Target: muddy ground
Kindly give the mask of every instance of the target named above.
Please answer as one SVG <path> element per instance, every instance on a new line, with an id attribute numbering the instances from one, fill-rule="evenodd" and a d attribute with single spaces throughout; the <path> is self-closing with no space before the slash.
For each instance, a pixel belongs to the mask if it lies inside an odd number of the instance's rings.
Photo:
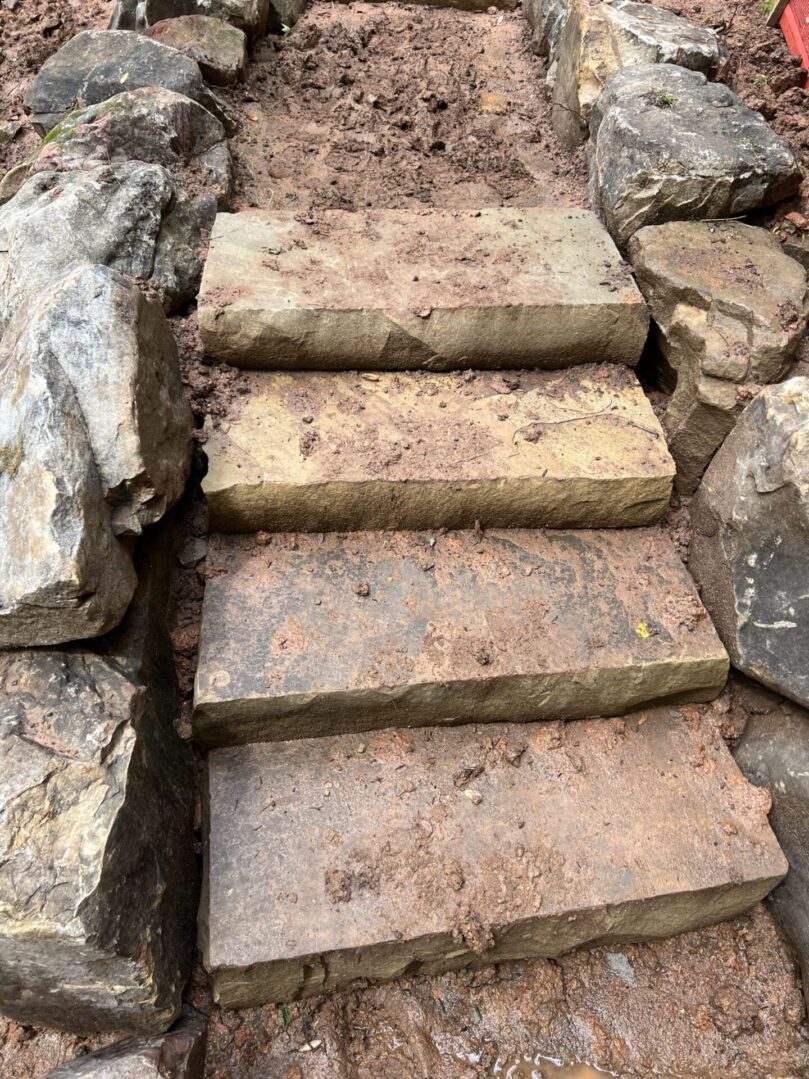
<path id="1" fill-rule="evenodd" d="M 798 971 L 763 906 L 746 917 L 673 940 L 501 967 L 488 972 L 406 980 L 294 1005 L 225 1014 L 210 1004 L 204 973 L 198 963 L 188 997 L 211 1015 L 208 1075 L 214 1079 L 301 1079 L 305 1077 L 459 1077 L 485 1074 L 572 1079 L 581 1073 L 559 1071 L 548 1058 L 595 1063 L 633 1079 L 658 1075 L 678 1079 L 801 1079 L 809 1076 L 809 1040 Z M 242 117 L 233 146 L 238 184 L 234 208 L 520 205 L 587 205 L 585 153 L 564 154 L 551 129 L 543 61 L 532 54 L 520 12 L 468 15 L 446 10 L 318 3 L 289 35 L 258 44 L 246 84 L 224 94 Z M 659 0 L 662 6 L 722 32 L 735 60 L 731 86 L 809 161 L 809 110 L 800 72 L 777 30 L 767 29 L 760 5 L 740 0 Z M 23 159 L 38 142 L 19 104 L 27 84 L 46 57 L 82 28 L 105 26 L 112 0 L 0 0 L 0 171 Z M 178 578 L 174 644 L 184 701 L 180 728 L 187 735 L 204 569 L 206 514 L 197 492 L 185 501 L 186 545 Z M 0 1021 L 0 1079 L 27 1079 L 99 1043 Z M 193 311 L 173 322 L 181 348 L 187 390 L 200 427 L 206 414 L 222 415 L 243 386 L 239 372 L 203 363 Z M 809 181 L 799 196 L 760 220 L 783 235 L 809 235 Z M 688 507 L 676 505 L 668 524 L 683 556 L 687 557 Z M 724 695 L 711 709 L 730 737 L 742 722 Z"/>

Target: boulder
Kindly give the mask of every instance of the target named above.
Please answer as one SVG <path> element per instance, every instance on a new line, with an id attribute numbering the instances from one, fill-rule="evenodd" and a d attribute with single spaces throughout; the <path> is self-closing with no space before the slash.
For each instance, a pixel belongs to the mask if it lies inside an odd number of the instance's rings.
<path id="1" fill-rule="evenodd" d="M 727 69 L 729 56 L 715 31 L 695 26 L 686 20 L 654 5 L 626 0 L 612 0 L 611 4 L 586 0 L 568 0 L 566 19 L 559 43 L 559 61 L 554 82 L 552 120 L 554 128 L 565 146 L 571 148 L 585 140 L 592 107 L 609 78 L 620 69 L 641 64 L 667 63 L 702 72 L 710 79 L 721 78 Z"/>
<path id="2" fill-rule="evenodd" d="M 132 161 L 112 167 L 102 166 L 82 172 L 38 173 L 25 183 L 16 196 L 0 209 L 0 332 L 6 326 L 12 314 L 48 286 L 79 266 L 103 264 L 150 285 L 161 297 L 167 310 L 176 310 L 195 296 L 201 274 L 199 221 L 194 208 L 164 167 Z"/>
<path id="3" fill-rule="evenodd" d="M 120 623 L 137 583 L 128 553 L 112 532 L 111 515 L 90 447 L 84 415 L 69 377 L 53 356 L 38 353 L 36 318 L 39 312 L 32 308 L 28 320 L 21 311 L 22 327 L 12 326 L 5 333 L 0 361 L 0 648 L 45 645 L 100 635 Z"/>
<path id="4" fill-rule="evenodd" d="M 802 175 L 799 160 L 787 144 L 773 132 L 760 115 L 747 108 L 725 85 L 709 83 L 704 75 L 669 63 L 624 68 L 611 77 L 594 105 L 590 117 L 590 194 L 593 205 L 620 247 L 642 226 L 675 220 L 712 219 L 738 216 L 777 202 L 798 190 Z"/>
<path id="5" fill-rule="evenodd" d="M 559 44 L 569 9 L 568 0 L 524 0 L 522 10 L 532 30 L 532 46 L 537 53 L 548 58 L 551 65 L 557 60 Z"/>
<path id="6" fill-rule="evenodd" d="M 69 113 L 78 108 L 102 102 L 126 90 L 152 86 L 171 90 L 196 101 L 224 123 L 229 132 L 235 130 L 234 121 L 225 106 L 206 86 L 197 63 L 165 45 L 135 34 L 119 31 L 88 30 L 78 34 L 47 60 L 31 83 L 22 101 L 35 127 L 46 134 Z"/>
<path id="7" fill-rule="evenodd" d="M 109 26 L 112 30 L 141 30 L 163 20 L 190 15 L 205 15 L 225 20 L 243 31 L 251 41 L 267 34 L 271 11 L 270 0 L 116 0 Z"/>
<path id="8" fill-rule="evenodd" d="M 229 86 L 244 80 L 247 63 L 247 46 L 244 32 L 220 19 L 199 15 L 188 15 L 161 21 L 144 31 L 144 36 L 173 48 L 196 61 L 204 78 L 210 83 L 220 86 Z"/>
<path id="9" fill-rule="evenodd" d="M 731 221 L 717 222 L 672 222 L 639 230 L 630 240 L 628 251 L 639 285 L 651 309 L 654 322 L 654 342 L 664 384 L 677 382 L 662 423 L 677 467 L 676 487 L 683 494 L 693 494 L 710 460 L 759 385 L 779 381 L 787 375 L 806 327 L 809 302 L 805 270 L 784 253 L 779 241 L 766 230 Z"/>
<path id="10" fill-rule="evenodd" d="M 107 659 L 85 652 L 24 651 L 0 656 L 0 1010 L 23 1023 L 45 1025 L 84 1034 L 107 1030 L 153 1033 L 165 1031 L 180 1014 L 182 990 L 190 969 L 196 893 L 191 756 L 172 728 L 171 716 L 158 716 L 147 693 Z"/>
<path id="11" fill-rule="evenodd" d="M 804 706 L 809 705 L 809 543 L 809 378 L 795 378 L 763 389 L 740 416 L 735 427 L 711 462 L 693 504 L 690 567 L 701 588 L 702 597 L 736 668 Z"/>
<path id="12" fill-rule="evenodd" d="M 738 766 L 750 782 L 769 791 L 772 801 L 769 822 L 789 862 L 789 871 L 785 881 L 772 892 L 767 901 L 774 915 L 798 954 L 803 972 L 804 993 L 809 999 L 809 712 L 778 696 L 763 694 L 759 688 L 739 680 L 734 686 L 734 695 L 748 716 L 743 734 L 733 752 Z"/>
<path id="13" fill-rule="evenodd" d="M 83 417 L 89 443 L 105 497 L 112 510 L 111 524 L 114 534 L 139 535 L 143 528 L 158 521 L 183 493 L 190 466 L 193 424 L 190 410 L 184 399 L 175 340 L 159 302 L 108 267 L 98 266 L 77 269 L 40 301 L 26 340 L 34 364 L 39 365 L 55 359 L 70 384 Z"/>
<path id="14" fill-rule="evenodd" d="M 202 1015 L 188 1008 L 180 1021 L 167 1033 L 146 1039 L 129 1038 L 113 1044 L 99 1051 L 84 1055 L 49 1071 L 43 1079 L 203 1079 L 207 1038 L 207 1023 Z"/>
<path id="15" fill-rule="evenodd" d="M 207 204 L 212 195 L 218 208 L 225 209 L 233 187 L 233 168 L 223 125 L 201 105 L 187 97 L 158 87 L 146 87 L 119 94 L 101 103 L 71 113 L 53 129 L 33 156 L 9 172 L 0 183 L 0 205 L 14 196 L 28 177 L 35 172 L 65 172 L 85 170 L 100 165 L 119 165 L 135 160 L 163 166 L 179 179 L 183 188 L 195 201 Z"/>
<path id="16" fill-rule="evenodd" d="M 136 577 L 128 554 L 115 535 L 140 533 L 142 528 L 157 521 L 182 494 L 190 465 L 192 421 L 183 397 L 174 338 L 159 304 L 113 270 L 101 266 L 80 268 L 30 303 L 6 329 L 0 362 L 0 647 L 47 645 L 101 635 L 118 625 L 132 596 Z"/>

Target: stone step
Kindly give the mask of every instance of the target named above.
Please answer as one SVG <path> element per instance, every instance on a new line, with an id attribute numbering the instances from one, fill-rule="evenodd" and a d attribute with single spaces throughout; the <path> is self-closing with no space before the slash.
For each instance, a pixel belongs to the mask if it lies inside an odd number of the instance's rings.
<path id="1" fill-rule="evenodd" d="M 230 1009 L 285 1001 L 350 985 L 355 979 L 385 979 L 561 953 L 585 944 L 644 940 L 672 935 L 738 915 L 772 890 L 788 867 L 767 822 L 768 795 L 744 781 L 717 730 L 692 707 L 681 714 L 665 708 L 623 720 L 382 732 L 361 739 L 349 736 L 215 750 L 208 756 L 206 897 L 201 917 L 203 954 L 217 1002 Z"/>
<path id="2" fill-rule="evenodd" d="M 490 208 L 479 210 L 372 211 L 359 213 L 340 211 L 250 211 L 217 216 L 199 298 L 199 323 L 205 351 L 210 357 L 239 367 L 295 369 L 431 369 L 535 367 L 559 369 L 583 362 L 637 363 L 646 338 L 649 316 L 640 294 L 606 231 L 590 211 Z"/>
<path id="3" fill-rule="evenodd" d="M 710 700 L 725 683 L 729 662 L 686 570 L 662 530 L 543 532 L 374 533 L 217 537 L 210 547 L 195 698 L 194 733 L 204 745 L 311 737 L 390 726 L 616 715 L 658 700 Z"/>
<path id="4" fill-rule="evenodd" d="M 668 506 L 675 469 L 658 421 L 633 372 L 609 364 L 561 372 L 464 373 L 246 372 L 246 392 L 237 397 L 226 420 L 208 427 L 206 447 L 210 468 L 203 482 L 214 529 L 221 531 L 313 531 L 474 527 L 476 519 L 484 527 L 622 527 L 655 523 Z"/>

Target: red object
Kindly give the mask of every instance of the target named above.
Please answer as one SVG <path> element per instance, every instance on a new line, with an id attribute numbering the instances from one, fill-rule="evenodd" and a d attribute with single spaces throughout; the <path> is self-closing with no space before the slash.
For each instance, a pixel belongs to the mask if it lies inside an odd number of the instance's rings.
<path id="1" fill-rule="evenodd" d="M 809 0 L 789 0 L 780 18 L 779 23 L 790 51 L 795 55 L 800 57 L 803 67 L 809 69 Z"/>

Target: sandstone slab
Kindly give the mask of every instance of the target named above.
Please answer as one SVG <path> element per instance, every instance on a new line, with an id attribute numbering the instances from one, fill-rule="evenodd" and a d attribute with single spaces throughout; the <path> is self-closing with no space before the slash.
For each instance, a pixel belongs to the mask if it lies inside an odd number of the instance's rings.
<path id="1" fill-rule="evenodd" d="M 809 378 L 794 378 L 776 386 L 765 387 L 743 413 L 706 472 L 692 507 L 693 532 L 689 564 L 735 667 L 800 704 L 809 706 L 809 668 L 805 660 L 809 651 L 809 551 L 806 540 L 809 529 Z"/>
<path id="2" fill-rule="evenodd" d="M 306 216 L 294 211 L 248 212 L 217 217 L 199 299 L 200 330 L 207 355 L 240 367 L 353 369 L 362 368 L 563 367 L 582 362 L 637 362 L 646 337 L 649 319 L 641 297 L 607 234 L 589 211 L 488 208 L 480 211 L 325 211 Z"/>
<path id="3" fill-rule="evenodd" d="M 229 86 L 244 80 L 247 63 L 247 48 L 246 37 L 243 31 L 217 18 L 200 15 L 189 15 L 160 21 L 144 31 L 145 36 L 162 44 L 176 49 L 184 55 L 196 61 L 204 78 L 211 84 L 219 86 Z"/>
<path id="4" fill-rule="evenodd" d="M 14 198 L 0 209 L 0 331 L 5 328 L 12 314 L 33 301 L 37 294 L 80 266 L 103 265 L 153 287 L 169 311 L 182 306 L 195 295 L 201 269 L 199 254 L 200 236 L 198 217 L 187 197 L 163 167 L 132 161 L 113 167 L 97 167 L 84 172 L 38 173 L 26 182 Z"/>
<path id="5" fill-rule="evenodd" d="M 641 227 L 676 220 L 732 218 L 778 202 L 798 190 L 802 174 L 796 154 L 764 121 L 724 85 L 709 83 L 703 74 L 670 64 L 653 64 L 625 68 L 611 77 L 592 109 L 590 124 L 590 193 L 592 203 L 620 247 Z"/>
<path id="6" fill-rule="evenodd" d="M 663 514 L 670 498 L 673 467 L 659 423 L 634 375 L 624 367 L 613 365 L 552 372 L 433 374 L 421 371 L 396 374 L 250 372 L 227 420 L 209 428 L 205 447 L 210 467 L 203 483 L 214 529 L 229 532 L 395 529 L 486 527 L 619 527 L 655 523 Z"/>
<path id="7" fill-rule="evenodd" d="M 206 85 L 195 61 L 168 47 L 141 36 L 123 31 L 87 30 L 76 35 L 46 61 L 25 93 L 24 106 L 35 126 L 45 134 L 69 113 L 80 107 L 97 104 L 119 94 L 123 89 L 132 90 L 146 86 L 162 87 L 195 100 L 233 131 L 235 126 L 230 113 Z"/>
<path id="8" fill-rule="evenodd" d="M 103 102 L 71 113 L 53 129 L 32 158 L 11 170 L 0 183 L 0 205 L 14 196 L 28 177 L 35 172 L 61 172 L 82 171 L 102 165 L 120 165 L 133 159 L 163 166 L 180 179 L 182 188 L 196 204 L 207 207 L 212 196 L 215 217 L 215 207 L 224 208 L 232 191 L 233 170 L 224 127 L 211 113 L 190 98 L 158 87 L 146 87 L 121 93 Z"/>
<path id="9" fill-rule="evenodd" d="M 588 0 L 568 0 L 563 32 L 558 42 L 559 60 L 554 81 L 552 118 L 554 128 L 565 146 L 571 148 L 586 139 L 591 109 L 609 78 L 620 69 L 640 64 L 669 63 L 704 73 L 710 79 L 722 78 L 729 64 L 728 52 L 715 31 L 697 26 L 662 8 L 632 0 L 612 0 L 608 3 Z"/>
<path id="10" fill-rule="evenodd" d="M 203 1016 L 188 1009 L 179 1023 L 166 1033 L 147 1039 L 128 1038 L 98 1051 L 82 1056 L 49 1071 L 44 1079 L 203 1079 L 207 1037 L 207 1024 Z"/>
<path id="11" fill-rule="evenodd" d="M 809 909 L 806 904 L 809 893 L 809 750 L 809 712 L 775 695 L 767 696 L 757 686 L 736 687 L 748 717 L 742 737 L 733 751 L 736 763 L 750 782 L 767 790 L 772 800 L 770 823 L 789 862 L 787 879 L 770 895 L 768 902 L 776 919 L 798 954 L 804 976 L 804 993 L 809 996 Z"/>
<path id="12" fill-rule="evenodd" d="M 516 530 L 481 534 L 369 533 L 275 536 L 263 547 L 251 537 L 221 537 L 209 553 L 193 726 L 198 739 L 206 745 L 315 736 L 387 726 L 613 715 L 650 702 L 671 699 L 708 700 L 719 691 L 727 675 L 727 657 L 668 538 L 654 530 L 546 532 Z"/>
<path id="13" fill-rule="evenodd" d="M 114 30 L 141 30 L 163 20 L 190 15 L 204 15 L 225 20 L 243 31 L 251 41 L 267 33 L 271 10 L 270 0 L 116 0 L 111 17 L 109 27 Z"/>
<path id="14" fill-rule="evenodd" d="M 787 865 L 767 822 L 768 797 L 744 781 L 719 735 L 708 724 L 663 710 L 623 720 L 387 732 L 370 736 L 362 751 L 355 736 L 216 750 L 208 758 L 206 895 L 202 916 L 203 948 L 216 999 L 226 1008 L 289 1000 L 349 985 L 358 978 L 384 980 L 536 956 L 556 956 L 584 944 L 643 940 L 682 932 L 739 914 L 767 893 L 783 877 Z"/>
<path id="15" fill-rule="evenodd" d="M 86 652 L 24 651 L 0 656 L 0 1010 L 21 1021 L 84 1033 L 105 1030 L 162 1032 L 179 1016 L 182 991 L 191 963 L 195 871 L 190 755 L 173 731 L 171 717 L 156 715 L 147 692 L 127 678 L 115 663 Z"/>
<path id="16" fill-rule="evenodd" d="M 678 222 L 641 229 L 630 239 L 629 254 L 639 286 L 651 308 L 663 384 L 675 381 L 673 395 L 662 421 L 677 468 L 676 488 L 687 495 L 694 492 L 704 471 L 758 385 L 776 382 L 786 377 L 806 327 L 809 299 L 805 269 L 785 254 L 778 240 L 768 231 L 729 221 L 712 223 Z"/>

